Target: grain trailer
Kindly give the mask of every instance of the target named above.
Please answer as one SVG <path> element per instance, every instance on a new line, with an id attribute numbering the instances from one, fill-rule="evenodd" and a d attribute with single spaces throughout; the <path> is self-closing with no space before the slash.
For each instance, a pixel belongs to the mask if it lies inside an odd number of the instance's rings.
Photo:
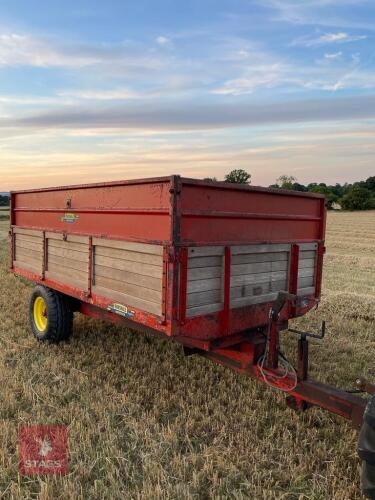
<path id="1" fill-rule="evenodd" d="M 375 398 L 365 398 L 313 380 L 308 373 L 309 338 L 325 336 L 324 322 L 317 333 L 298 331 L 287 326 L 289 320 L 306 314 L 318 304 L 321 293 L 326 217 L 325 199 L 323 195 L 190 179 L 172 176 L 157 178 L 11 192 L 10 240 L 11 244 L 11 271 L 36 284 L 30 303 L 30 322 L 35 337 L 41 341 L 56 342 L 67 339 L 71 335 L 74 312 L 123 324 L 135 330 L 152 332 L 180 343 L 185 355 L 198 354 L 285 392 L 289 406 L 302 411 L 315 405 L 346 418 L 360 429 L 359 453 L 363 463 L 363 489 L 370 498 L 375 498 Z M 296 358 L 292 363 L 281 351 L 280 330 L 298 337 Z M 375 392 L 374 385 L 359 379 L 357 389 L 371 394 Z"/>

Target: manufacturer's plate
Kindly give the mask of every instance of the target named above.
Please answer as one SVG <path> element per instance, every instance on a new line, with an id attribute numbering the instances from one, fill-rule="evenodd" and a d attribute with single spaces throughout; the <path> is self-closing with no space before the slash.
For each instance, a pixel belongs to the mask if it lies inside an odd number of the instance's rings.
<path id="1" fill-rule="evenodd" d="M 114 313 L 124 317 L 131 318 L 135 317 L 135 311 L 131 310 L 126 306 L 121 304 L 115 303 L 108 306 L 107 310 Z"/>

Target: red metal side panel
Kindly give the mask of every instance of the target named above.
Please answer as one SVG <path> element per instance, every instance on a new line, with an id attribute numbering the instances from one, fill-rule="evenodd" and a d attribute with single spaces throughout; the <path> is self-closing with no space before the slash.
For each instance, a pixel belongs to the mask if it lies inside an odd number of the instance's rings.
<path id="1" fill-rule="evenodd" d="M 13 224 L 28 228 L 41 228 L 45 230 L 63 231 L 72 234 L 82 234 L 106 236 L 112 238 L 150 242 L 165 242 L 170 240 L 170 178 L 164 178 L 147 181 L 136 181 L 108 184 L 102 184 L 21 192 L 14 193 Z"/>
<path id="2" fill-rule="evenodd" d="M 297 193 L 236 186 L 232 188 L 226 184 L 220 185 L 214 184 L 210 185 L 195 181 L 184 179 L 183 184 L 181 206 L 182 210 L 181 233 L 181 240 L 190 244 L 224 244 L 233 242 L 242 243 L 307 241 L 320 240 L 323 235 L 322 213 L 321 209 L 322 197 Z"/>

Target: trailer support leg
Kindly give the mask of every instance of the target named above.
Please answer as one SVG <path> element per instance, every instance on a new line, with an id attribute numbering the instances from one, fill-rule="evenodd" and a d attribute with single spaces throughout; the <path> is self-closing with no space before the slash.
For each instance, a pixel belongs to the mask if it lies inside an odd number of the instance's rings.
<path id="1" fill-rule="evenodd" d="M 308 364 L 309 348 L 308 341 L 305 335 L 302 335 L 298 341 L 298 345 L 297 374 L 299 381 L 306 381 L 308 374 Z"/>

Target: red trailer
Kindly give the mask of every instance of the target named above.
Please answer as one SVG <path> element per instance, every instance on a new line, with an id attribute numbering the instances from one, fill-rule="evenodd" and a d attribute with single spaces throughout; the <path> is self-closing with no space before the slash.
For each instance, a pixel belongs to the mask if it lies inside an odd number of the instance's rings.
<path id="1" fill-rule="evenodd" d="M 279 331 L 288 330 L 288 320 L 305 314 L 318 304 L 321 290 L 326 215 L 325 200 L 321 195 L 189 179 L 174 176 L 158 178 L 11 192 L 11 267 L 13 272 L 37 284 L 30 301 L 30 319 L 34 335 L 40 340 L 57 342 L 68 338 L 72 330 L 73 311 L 122 323 L 136 330 L 150 331 L 181 343 L 186 355 L 199 354 L 286 392 L 289 406 L 303 410 L 312 405 L 317 405 L 352 421 L 359 428 L 363 423 L 359 448 L 364 464 L 363 487 L 368 494 L 375 496 L 375 402 L 314 381 L 308 377 L 308 336 L 324 336 L 324 324 L 319 334 L 289 330 L 299 337 L 296 367 L 281 353 Z M 361 389 L 370 393 L 375 392 L 372 385 L 361 381 Z"/>

